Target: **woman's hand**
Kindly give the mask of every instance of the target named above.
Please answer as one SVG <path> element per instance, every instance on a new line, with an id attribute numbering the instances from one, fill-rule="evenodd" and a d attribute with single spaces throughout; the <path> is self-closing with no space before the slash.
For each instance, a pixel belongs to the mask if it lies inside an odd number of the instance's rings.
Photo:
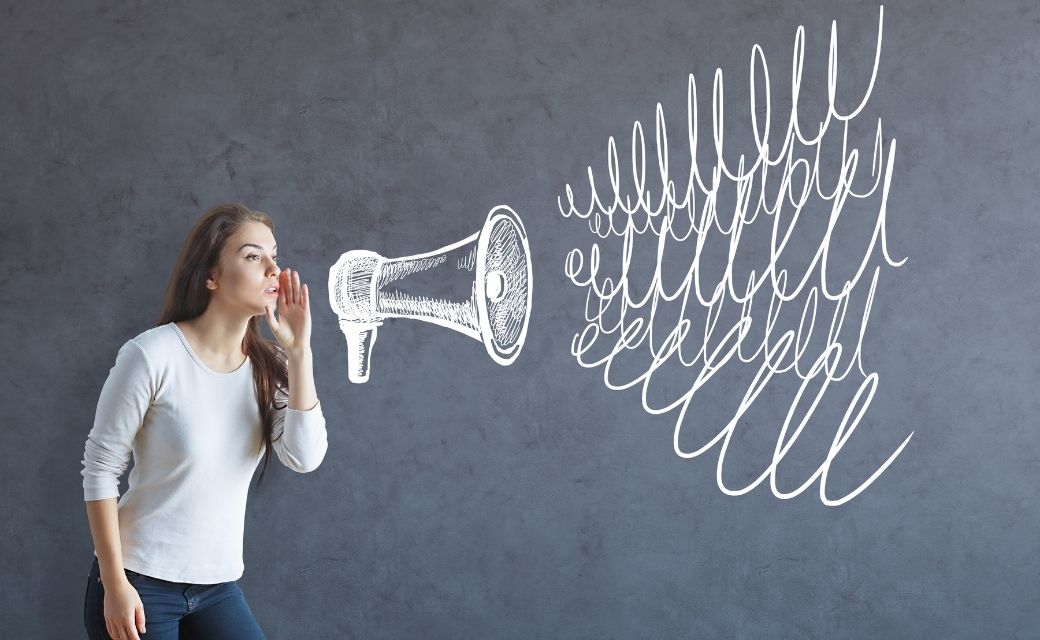
<path id="1" fill-rule="evenodd" d="M 115 640 L 140 640 L 139 633 L 146 633 L 144 607 L 138 593 L 124 576 L 114 584 L 104 584 L 104 614 L 106 626 L 109 635 Z"/>
<path id="2" fill-rule="evenodd" d="M 266 315 L 269 326 L 280 344 L 289 353 L 299 352 L 309 347 L 311 334 L 311 323 L 308 288 L 306 284 L 301 285 L 298 273 L 287 268 L 279 274 L 278 315 L 277 320 L 270 305 L 266 305 Z"/>

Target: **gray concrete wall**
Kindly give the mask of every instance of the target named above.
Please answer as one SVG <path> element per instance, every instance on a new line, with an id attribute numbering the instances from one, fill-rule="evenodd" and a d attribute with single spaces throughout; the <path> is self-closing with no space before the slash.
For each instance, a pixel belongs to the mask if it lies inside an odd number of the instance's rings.
<path id="1" fill-rule="evenodd" d="M 840 507 L 821 503 L 818 480 L 796 497 L 781 501 L 765 482 L 742 497 L 726 495 L 715 481 L 721 443 L 697 458 L 683 460 L 672 448 L 677 414 L 648 415 L 637 388 L 609 391 L 601 368 L 581 368 L 569 350 L 584 326 L 585 292 L 563 274 L 568 251 L 601 245 L 604 272 L 619 272 L 620 238 L 596 238 L 583 221 L 561 216 L 556 204 L 567 183 L 587 203 L 586 167 L 607 184 L 607 137 L 616 137 L 628 193 L 631 123 L 643 122 L 654 177 L 654 108 L 660 102 L 667 118 L 674 178 L 689 172 L 685 125 L 687 74 L 698 77 L 704 174 L 710 175 L 711 76 L 721 66 L 725 80 L 727 162 L 750 148 L 747 87 L 751 47 L 761 44 L 773 82 L 773 128 L 782 128 L 790 111 L 791 50 L 798 25 L 806 28 L 801 114 L 809 127 L 826 111 L 827 42 L 831 20 L 838 20 L 839 107 L 848 111 L 868 85 L 877 33 L 878 5 L 860 2 L 481 2 L 85 2 L 9 4 L 0 17 L 0 277 L 4 427 L 1 431 L 4 582 L 0 608 L 5 638 L 81 638 L 81 610 L 92 546 L 82 501 L 80 461 L 102 384 L 122 342 L 155 324 L 166 280 L 188 227 L 212 203 L 236 200 L 273 215 L 282 265 L 297 268 L 312 289 L 316 381 L 329 427 L 330 453 L 318 471 L 301 477 L 279 466 L 249 498 L 242 586 L 270 638 L 920 638 L 1035 637 L 1037 624 L 1037 372 L 1037 103 L 1040 11 L 1034 3 L 897 2 L 886 6 L 879 73 L 868 104 L 849 129 L 869 175 L 872 129 L 881 117 L 885 142 L 898 141 L 887 204 L 886 237 L 895 268 L 876 250 L 848 308 L 845 350 L 853 348 L 873 267 L 881 273 L 862 346 L 864 373 L 878 373 L 877 391 L 858 429 L 830 466 L 826 493 L 837 499 L 858 487 L 913 433 L 905 448 L 865 491 Z M 498 203 L 514 208 L 527 226 L 533 262 L 534 301 L 525 350 L 509 368 L 495 365 L 478 342 L 428 323 L 391 319 L 381 329 L 368 384 L 347 383 L 344 340 L 326 300 L 327 270 L 346 249 L 365 248 L 392 257 L 426 252 L 472 234 Z M 744 487 L 767 467 L 799 378 L 778 374 L 738 424 L 722 464 L 726 486 Z M 777 474 L 779 489 L 791 491 L 817 471 L 863 375 L 856 371 L 833 388 Z M 738 363 L 720 370 L 682 422 L 682 445 L 692 450 L 725 427 L 758 366 Z M 877 197 L 847 206 L 831 267 L 836 278 L 850 275 L 878 217 Z M 815 199 L 790 253 L 792 271 L 806 267 L 825 227 L 831 204 Z M 644 234 L 629 273 L 634 295 L 646 290 L 656 259 Z M 677 368 L 659 377 L 650 401 L 690 388 L 692 371 Z M 749 229 L 740 278 L 770 254 Z M 693 255 L 677 246 L 662 267 L 677 283 Z M 726 247 L 715 243 L 701 259 L 716 280 L 726 265 Z M 832 181 L 840 162 L 840 140 L 821 154 L 822 169 Z M 646 370 L 647 360 L 617 361 L 617 380 Z"/>

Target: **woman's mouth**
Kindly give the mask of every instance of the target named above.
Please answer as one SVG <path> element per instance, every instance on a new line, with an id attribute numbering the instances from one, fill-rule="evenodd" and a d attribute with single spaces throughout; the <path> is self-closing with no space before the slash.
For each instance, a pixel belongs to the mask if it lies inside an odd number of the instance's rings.
<path id="1" fill-rule="evenodd" d="M 278 295 L 278 289 L 277 287 L 273 287 L 264 290 L 264 293 L 269 295 L 276 296 Z"/>

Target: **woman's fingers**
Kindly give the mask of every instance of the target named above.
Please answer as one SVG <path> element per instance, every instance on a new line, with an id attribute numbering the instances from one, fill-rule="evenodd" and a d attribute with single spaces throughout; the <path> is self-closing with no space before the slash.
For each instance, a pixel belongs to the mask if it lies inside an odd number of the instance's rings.
<path id="1" fill-rule="evenodd" d="M 127 620 L 126 633 L 127 640 L 140 640 L 140 637 L 138 633 L 138 630 L 135 625 L 135 614 L 131 614 L 130 618 Z"/>
<path id="2" fill-rule="evenodd" d="M 139 603 L 136 607 L 135 610 L 136 630 L 142 634 L 146 633 L 145 619 L 145 615 L 143 607 L 143 604 Z"/>
<path id="3" fill-rule="evenodd" d="M 126 636 L 127 640 L 140 640 L 140 637 L 136 628 L 133 616 L 127 621 Z"/>
<path id="4" fill-rule="evenodd" d="M 110 635 L 113 640 L 126 640 L 126 637 L 120 624 L 116 622 L 106 620 L 106 626 Z"/>
<path id="5" fill-rule="evenodd" d="M 131 612 L 128 617 L 123 620 L 122 628 L 124 640 L 140 640 L 137 629 L 135 626 L 135 613 Z"/>
<path id="6" fill-rule="evenodd" d="M 113 622 L 106 619 L 106 628 L 113 640 L 141 640 L 134 626 L 134 619 L 132 613 L 130 616 L 118 622 Z"/>
<path id="7" fill-rule="evenodd" d="M 297 304 L 299 300 L 299 276 L 297 272 L 291 269 L 285 269 L 287 284 L 286 288 L 287 296 L 287 303 L 291 305 Z"/>
<path id="8" fill-rule="evenodd" d="M 286 268 L 280 272 L 279 299 L 279 306 L 296 305 L 304 305 L 304 287 L 301 283 L 300 277 L 298 272 L 289 268 Z"/>
<path id="9" fill-rule="evenodd" d="M 292 269 L 286 268 L 280 274 L 279 301 L 280 305 L 298 304 L 300 301 L 300 283 L 299 274 Z"/>

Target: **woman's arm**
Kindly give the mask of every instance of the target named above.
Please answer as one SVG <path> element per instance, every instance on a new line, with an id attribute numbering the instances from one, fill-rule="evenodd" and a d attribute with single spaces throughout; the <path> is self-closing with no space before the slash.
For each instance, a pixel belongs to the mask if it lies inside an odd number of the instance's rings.
<path id="1" fill-rule="evenodd" d="M 105 590 L 104 613 L 107 631 L 111 637 L 140 640 L 139 633 L 146 633 L 146 622 L 143 604 L 138 593 L 129 582 L 124 571 L 118 521 L 117 498 L 85 501 L 88 518 L 98 560 L 102 582 Z"/>
<path id="2" fill-rule="evenodd" d="M 313 355 L 309 344 L 287 353 L 289 409 L 307 411 L 315 407 L 318 402 L 313 373 Z"/>
<path id="3" fill-rule="evenodd" d="M 304 473 L 312 471 L 320 465 L 328 448 L 326 424 L 316 392 L 314 382 L 311 350 L 308 346 L 303 350 L 288 352 L 288 390 L 278 386 L 275 397 L 276 412 L 272 434 L 274 449 L 280 461 L 294 471 Z"/>
<path id="4" fill-rule="evenodd" d="M 315 388 L 313 369 L 313 355 L 310 344 L 311 324 L 308 287 L 300 283 L 299 274 L 287 268 L 280 273 L 278 318 L 269 305 L 266 314 L 269 325 L 285 352 L 287 360 L 288 391 L 279 387 L 275 394 L 275 405 L 284 407 L 277 411 L 272 433 L 272 441 L 278 458 L 292 470 L 303 473 L 316 469 L 323 459 L 328 447 L 326 425 Z"/>
<path id="5" fill-rule="evenodd" d="M 118 516 L 119 477 L 124 473 L 130 461 L 133 442 L 142 425 L 155 392 L 152 373 L 145 352 L 131 339 L 123 345 L 102 389 L 93 426 L 85 444 L 82 475 L 86 509 L 105 592 L 104 601 L 105 623 L 110 636 L 119 640 L 137 640 L 145 630 L 144 610 L 139 595 L 129 582 L 124 571 Z"/>
<path id="6" fill-rule="evenodd" d="M 117 498 L 107 498 L 109 499 L 85 501 L 89 524 L 99 564 L 102 580 L 105 585 L 114 585 L 120 580 L 126 580 L 122 558 L 121 542 L 119 534 L 117 503 Z"/>

